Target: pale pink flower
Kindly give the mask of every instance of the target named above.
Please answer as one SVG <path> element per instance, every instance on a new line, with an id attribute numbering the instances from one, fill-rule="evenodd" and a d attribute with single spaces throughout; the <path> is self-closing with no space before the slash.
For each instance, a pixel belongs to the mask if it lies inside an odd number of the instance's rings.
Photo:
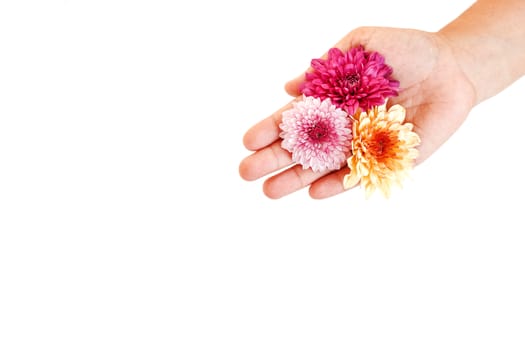
<path id="1" fill-rule="evenodd" d="M 294 102 L 292 108 L 283 112 L 282 117 L 280 137 L 282 138 L 282 147 L 292 153 L 292 161 L 302 165 L 304 169 L 310 168 L 314 171 L 335 170 L 340 169 L 348 157 L 352 135 L 351 126 L 351 120 L 345 112 L 331 103 L 329 99 L 323 99 L 303 96 L 302 100 Z"/>
<path id="2" fill-rule="evenodd" d="M 359 109 L 366 111 L 373 107 L 382 105 L 388 97 L 397 96 L 400 83 L 390 77 L 393 72 L 392 68 L 386 64 L 384 57 L 377 52 L 365 51 L 363 47 L 359 46 L 344 52 L 337 48 L 331 48 L 328 52 L 326 59 L 313 59 L 311 63 L 312 71 L 305 74 L 305 80 L 299 89 L 304 95 L 317 97 L 323 99 L 329 98 L 333 104 L 347 112 L 351 116 Z"/>

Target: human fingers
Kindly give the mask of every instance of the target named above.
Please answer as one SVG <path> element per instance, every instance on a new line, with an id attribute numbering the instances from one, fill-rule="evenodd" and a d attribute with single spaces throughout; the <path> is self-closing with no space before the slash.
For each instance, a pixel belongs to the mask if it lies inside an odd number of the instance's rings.
<path id="1" fill-rule="evenodd" d="M 345 175 L 349 174 L 350 170 L 346 167 L 322 177 L 315 181 L 310 185 L 309 191 L 309 195 L 314 199 L 325 199 L 342 193 L 348 190 L 344 188 L 343 184 Z"/>
<path id="2" fill-rule="evenodd" d="M 290 153 L 282 148 L 279 141 L 275 141 L 274 143 L 255 152 L 242 160 L 239 167 L 239 173 L 242 178 L 248 181 L 252 181 L 279 170 L 285 168 L 293 163 L 292 158 Z"/>
<path id="3" fill-rule="evenodd" d="M 279 139 L 280 129 L 279 125 L 282 119 L 282 113 L 286 110 L 291 108 L 293 101 L 292 101 L 268 117 L 262 120 L 248 129 L 243 138 L 243 145 L 249 150 L 256 151 L 269 145 Z"/>
<path id="4" fill-rule="evenodd" d="M 315 181 L 329 173 L 331 171 L 327 170 L 322 172 L 314 172 L 311 168 L 305 169 L 300 165 L 297 164 L 267 179 L 263 186 L 263 191 L 268 198 L 277 199 L 290 194 L 306 187 Z"/>

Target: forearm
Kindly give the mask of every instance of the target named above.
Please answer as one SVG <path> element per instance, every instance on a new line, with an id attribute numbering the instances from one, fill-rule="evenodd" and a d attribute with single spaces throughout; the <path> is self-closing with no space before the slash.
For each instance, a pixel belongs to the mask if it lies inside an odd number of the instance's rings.
<path id="1" fill-rule="evenodd" d="M 476 104 L 495 95 L 525 74 L 525 0 L 479 0 L 453 21 L 441 29 L 438 33 L 449 42 L 464 73 L 471 82 L 476 93 Z"/>

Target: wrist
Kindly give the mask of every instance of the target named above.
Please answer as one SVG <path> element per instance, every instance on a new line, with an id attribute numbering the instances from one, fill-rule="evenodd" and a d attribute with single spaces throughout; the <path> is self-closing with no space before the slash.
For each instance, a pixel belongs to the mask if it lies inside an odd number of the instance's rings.
<path id="1" fill-rule="evenodd" d="M 479 0 L 455 20 L 444 27 L 436 33 L 450 48 L 459 66 L 472 85 L 476 94 L 476 104 L 497 94 L 525 74 L 525 28 L 522 24 L 525 16 L 525 4 L 522 0 L 492 1 Z"/>
<path id="2" fill-rule="evenodd" d="M 450 49 L 455 59 L 457 64 L 467 79 L 471 84 L 475 93 L 475 105 L 497 94 L 514 81 L 520 74 L 509 61 L 509 57 L 505 55 L 504 45 L 496 39 L 487 37 L 475 36 L 469 36 L 451 29 L 445 28 L 436 33 L 445 43 Z"/>

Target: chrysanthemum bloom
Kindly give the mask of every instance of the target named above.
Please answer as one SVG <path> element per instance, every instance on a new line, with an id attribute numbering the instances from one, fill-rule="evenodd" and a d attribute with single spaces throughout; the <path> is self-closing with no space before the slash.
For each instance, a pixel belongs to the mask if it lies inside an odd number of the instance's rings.
<path id="1" fill-rule="evenodd" d="M 331 102 L 352 116 L 358 109 L 366 110 L 383 104 L 388 97 L 397 96 L 400 83 L 390 77 L 394 70 L 385 63 L 384 57 L 377 52 L 365 51 L 363 46 L 352 48 L 345 53 L 337 48 L 331 48 L 328 52 L 326 59 L 313 59 L 310 64 L 314 71 L 305 73 L 305 81 L 300 85 L 300 90 L 304 95 L 318 97 L 322 99 L 330 98 Z"/>
<path id="2" fill-rule="evenodd" d="M 285 149 L 292 153 L 292 161 L 302 165 L 304 169 L 311 168 L 315 171 L 334 170 L 340 169 L 345 162 L 349 154 L 351 137 L 351 120 L 345 112 L 331 103 L 329 99 L 322 100 L 318 98 L 303 96 L 302 100 L 293 103 L 293 107 L 283 112 L 282 117 L 280 137 L 283 139 L 281 145 Z"/>
<path id="3" fill-rule="evenodd" d="M 404 122 L 405 116 L 405 109 L 400 105 L 395 105 L 387 110 L 386 103 L 378 107 L 374 107 L 366 112 L 357 113 L 353 125 L 352 155 L 347 161 L 350 173 L 344 176 L 343 184 L 346 189 L 353 187 L 360 182 L 365 191 L 367 199 L 378 188 L 385 197 L 389 197 L 391 188 L 393 184 L 401 186 L 402 181 L 406 178 L 419 152 L 415 147 L 419 145 L 421 139 L 413 130 L 413 124 Z"/>

